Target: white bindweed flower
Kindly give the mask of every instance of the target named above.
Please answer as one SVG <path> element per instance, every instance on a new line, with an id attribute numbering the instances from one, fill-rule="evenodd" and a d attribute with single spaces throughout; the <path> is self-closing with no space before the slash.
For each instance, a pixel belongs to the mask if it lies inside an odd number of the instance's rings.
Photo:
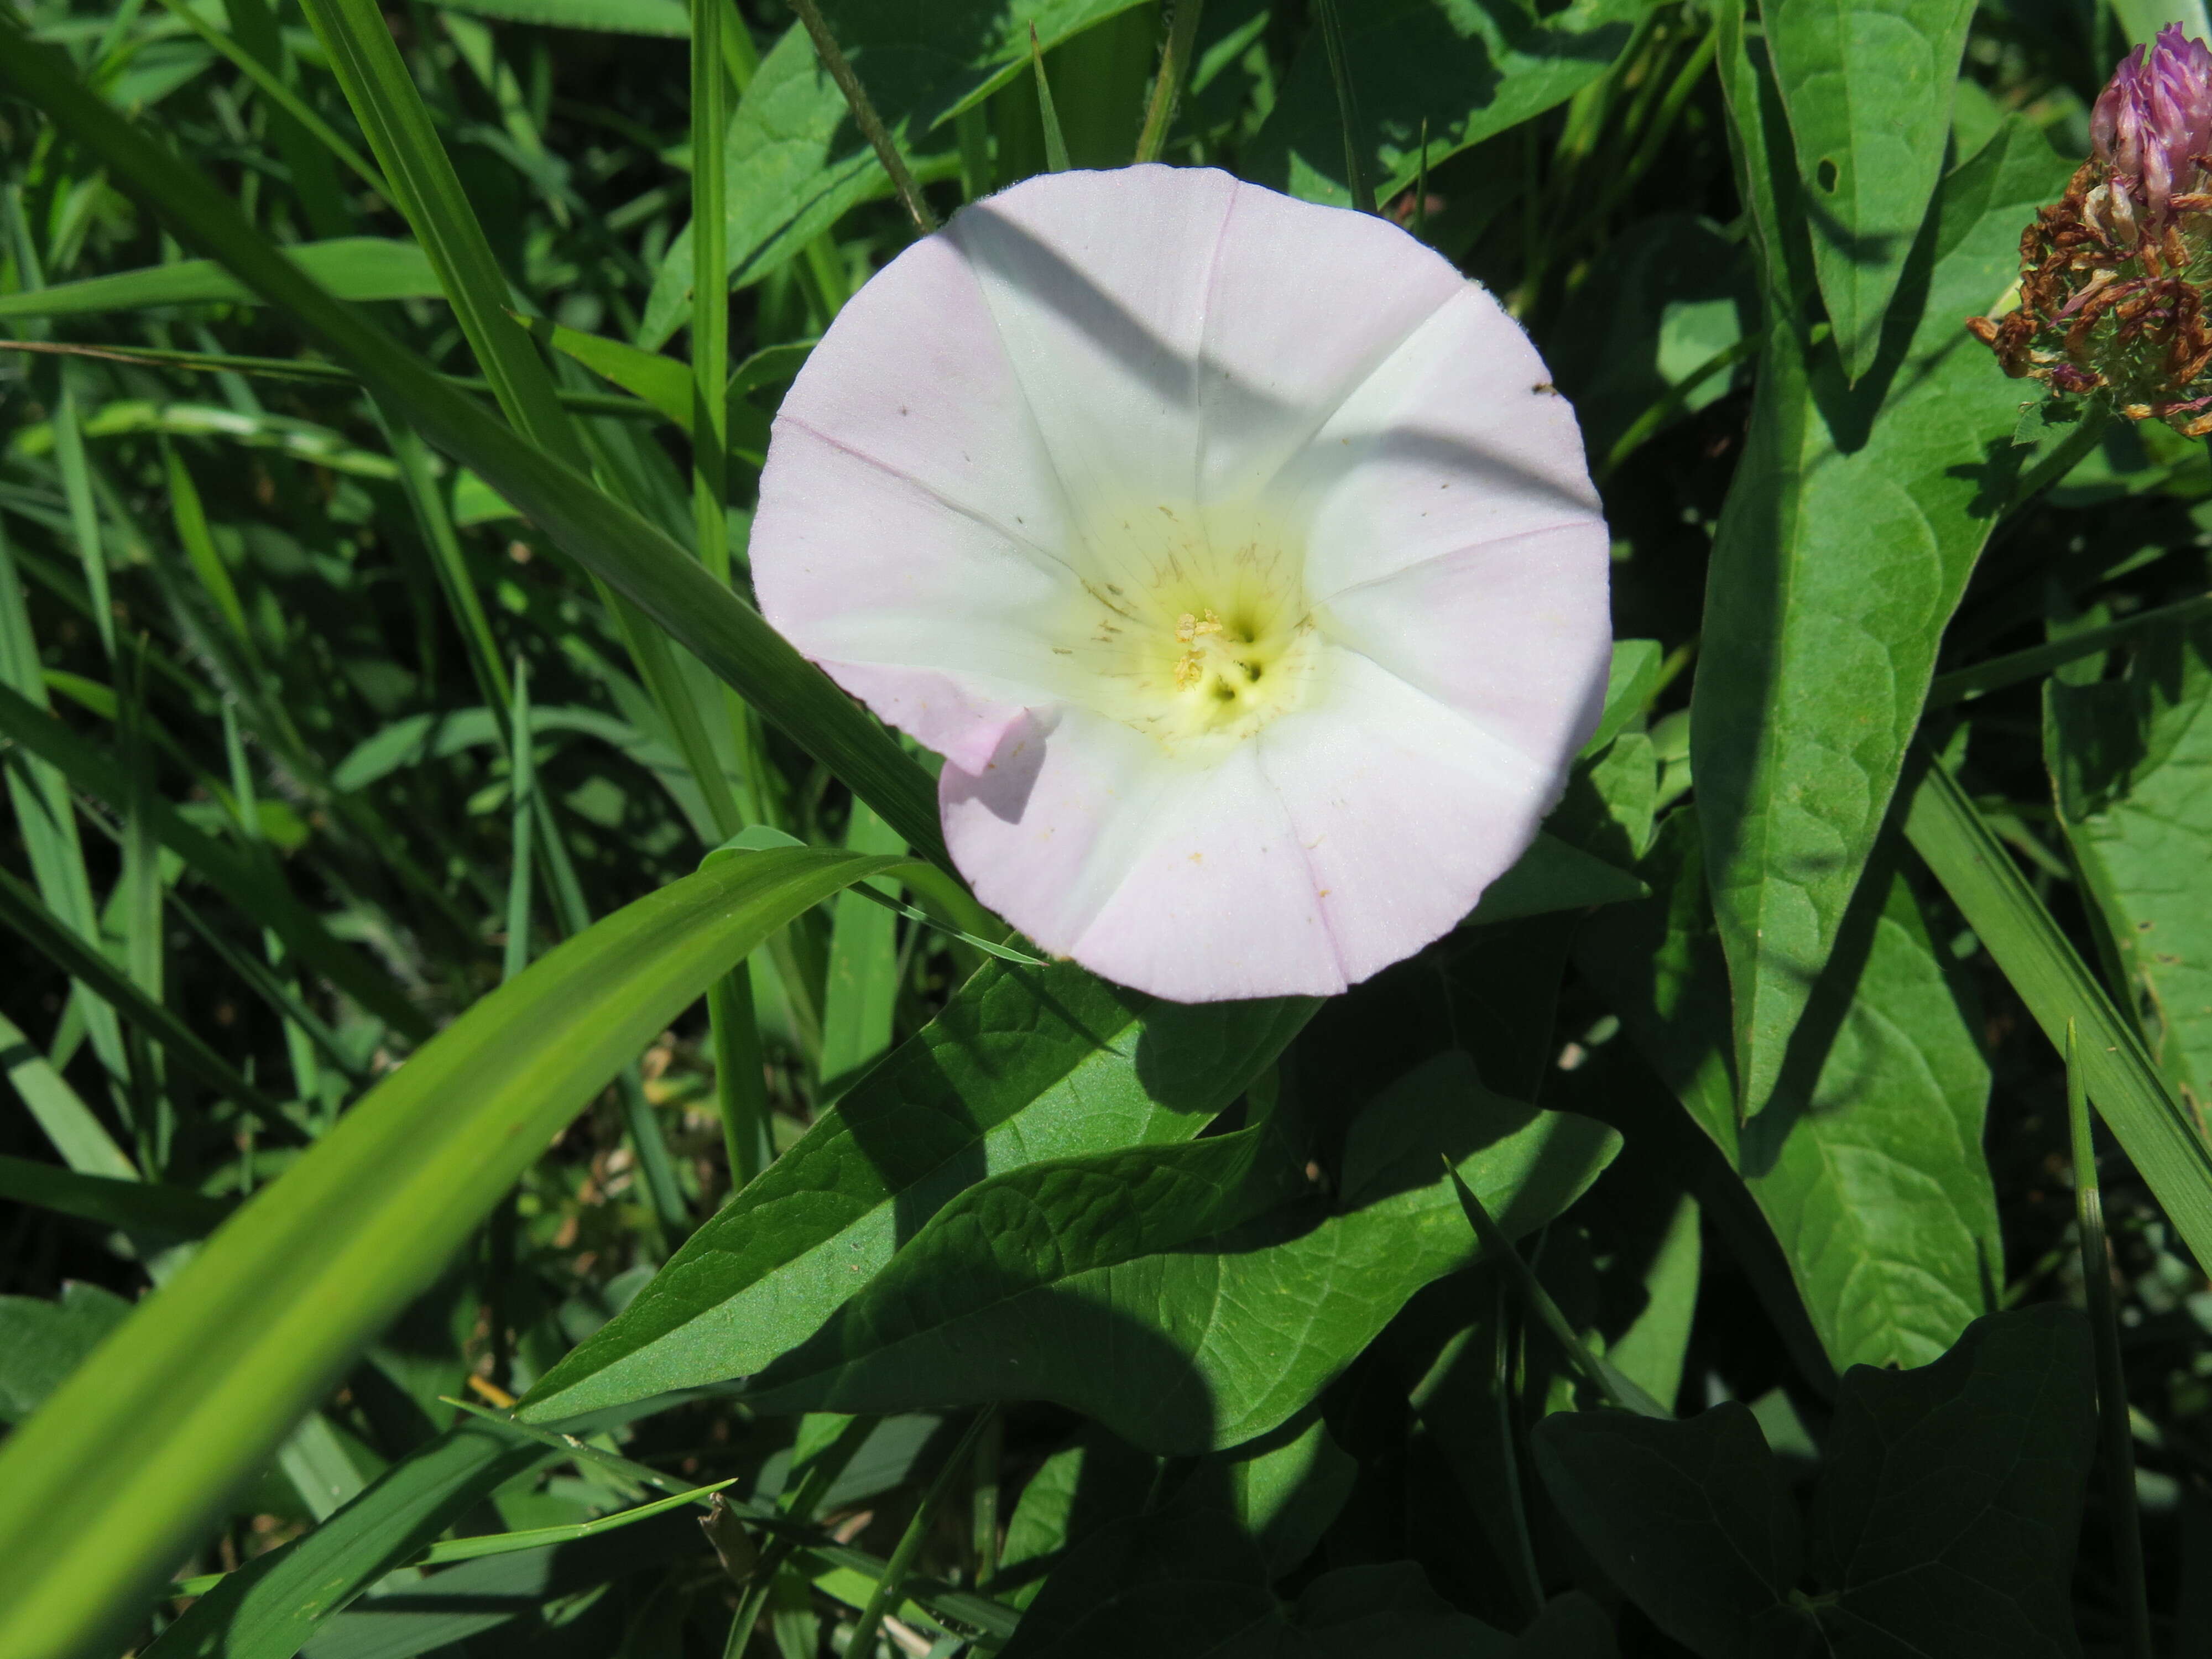
<path id="1" fill-rule="evenodd" d="M 949 849 L 979 896 L 1043 947 L 1129 986 L 1182 1001 L 1340 991 L 1449 931 L 1529 843 L 1599 713 L 1609 656 L 1607 539 L 1573 416 L 1525 336 L 1487 292 L 1382 219 L 1301 203 L 1214 171 L 1152 167 L 1041 176 L 974 206 L 894 261 L 847 305 L 781 406 L 750 538 L 754 579 L 767 617 L 852 694 L 945 758 L 939 801 Z"/>

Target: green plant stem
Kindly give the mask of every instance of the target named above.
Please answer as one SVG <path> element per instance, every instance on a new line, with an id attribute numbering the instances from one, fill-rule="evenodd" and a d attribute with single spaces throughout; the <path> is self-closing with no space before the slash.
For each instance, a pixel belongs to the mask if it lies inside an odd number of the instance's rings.
<path id="1" fill-rule="evenodd" d="M 975 1561 L 973 1581 L 979 1591 L 987 1591 L 998 1570 L 1000 1468 L 1004 1437 L 1003 1421 L 994 1413 L 989 1414 L 975 1451 L 972 1486 L 971 1534 Z"/>
<path id="2" fill-rule="evenodd" d="M 2068 1021 L 2065 1046 L 2068 1113 L 2075 1171 L 2077 1224 L 2086 1300 L 2094 1349 L 2108 1519 L 2123 1609 L 2127 1659 L 2152 1659 L 2153 1650 L 2136 1481 L 2132 1435 L 2087 1094 L 2078 1058 L 2076 1023 Z"/>
<path id="3" fill-rule="evenodd" d="M 1943 707 L 2026 681 L 2040 678 L 2058 666 L 2096 653 L 2149 629 L 2212 618 L 2212 593 L 2148 611 L 2111 624 L 2086 629 L 2058 640 L 1936 677 L 1927 702 L 1929 708 Z"/>
<path id="4" fill-rule="evenodd" d="M 937 222 L 919 186 L 850 64 L 836 44 L 815 0 L 789 0 L 816 48 L 817 55 L 846 100 L 860 131 L 876 152 L 919 234 L 928 235 L 938 228 Z"/>
<path id="5" fill-rule="evenodd" d="M 1165 147 L 1183 83 L 1187 77 L 1204 0 L 1172 0 L 1172 12 L 1168 34 L 1135 151 L 1134 161 L 1139 164 L 1158 161 Z"/>
<path id="6" fill-rule="evenodd" d="M 956 1475 L 961 1472 L 985 1426 L 997 1416 L 996 1406 L 986 1406 L 970 1425 L 941 1468 L 892 1553 L 860 1614 L 844 1650 L 854 1659 L 866 1659 L 886 1608 L 896 1605 L 899 1589 Z"/>

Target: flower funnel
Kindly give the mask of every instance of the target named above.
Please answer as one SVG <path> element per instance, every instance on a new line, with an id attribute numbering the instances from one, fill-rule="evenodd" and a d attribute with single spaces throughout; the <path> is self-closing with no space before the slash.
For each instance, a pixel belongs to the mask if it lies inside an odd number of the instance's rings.
<path id="1" fill-rule="evenodd" d="M 1045 948 L 1133 988 L 1182 1001 L 1339 992 L 1451 929 L 1529 843 L 1598 714 L 1609 657 L 1608 542 L 1573 416 L 1527 338 L 1489 294 L 1380 218 L 1300 203 L 1213 171 L 1152 167 L 1042 176 L 975 206 L 895 260 L 848 304 L 791 390 L 776 421 L 750 546 L 757 593 L 769 621 L 876 713 L 945 757 L 939 804 L 951 853 L 980 897 Z"/>

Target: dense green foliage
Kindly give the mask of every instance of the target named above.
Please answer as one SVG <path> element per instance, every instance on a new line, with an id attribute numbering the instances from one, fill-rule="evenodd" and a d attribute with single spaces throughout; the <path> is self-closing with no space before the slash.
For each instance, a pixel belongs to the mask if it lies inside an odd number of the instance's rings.
<path id="1" fill-rule="evenodd" d="M 2163 17 L 2075 0 L 820 0 L 920 198 L 902 195 L 785 0 L 34 1 L 0 24 L 0 1652 L 11 1659 L 866 1656 L 1937 1656 L 2200 1653 L 2212 1641 L 2212 467 L 2202 446 L 2100 410 L 2046 422 L 1961 323 L 2002 305 L 2026 223 L 2066 185 L 2111 64 Z M 750 608 L 747 531 L 776 403 L 842 306 L 932 217 L 1051 167 L 1124 166 L 1140 149 L 1397 221 L 1504 298 L 1576 405 L 1613 532 L 1616 651 L 1605 714 L 1543 836 L 1454 933 L 1340 998 L 1177 1006 L 1036 957 L 969 895 L 944 856 L 929 758 L 875 724 Z"/>

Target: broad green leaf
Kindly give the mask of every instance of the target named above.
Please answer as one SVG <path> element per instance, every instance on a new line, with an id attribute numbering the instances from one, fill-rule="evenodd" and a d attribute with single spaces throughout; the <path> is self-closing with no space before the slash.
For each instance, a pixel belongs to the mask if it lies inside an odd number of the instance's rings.
<path id="1" fill-rule="evenodd" d="M 1513 1639 L 1456 1611 L 1434 1591 L 1420 1567 L 1411 1561 L 1341 1569 L 1313 1580 L 1293 1603 L 1279 1601 L 1269 1587 L 1267 1561 L 1230 1512 L 1206 1488 L 1201 1474 L 1162 1513 L 1109 1522 L 1074 1550 L 1052 1575 L 1002 1652 L 1010 1659 L 1103 1659 L 1139 1652 L 1159 1659 L 1361 1659 L 1387 1654 L 1413 1659 L 1511 1659 L 1519 1650 Z"/>
<path id="2" fill-rule="evenodd" d="M 678 0 L 445 0 L 450 9 L 501 21 L 552 27 L 670 38 L 684 38 L 690 30 L 688 9 Z"/>
<path id="3" fill-rule="evenodd" d="M 133 1619 L 142 1596 L 231 1488 L 260 1459 L 361 1344 L 431 1280 L 546 1141 L 717 975 L 811 905 L 893 861 L 790 848 L 725 860 L 635 902 L 564 945 L 474 1006 L 355 1106 L 280 1178 L 246 1203 L 100 1351 L 96 1363 L 0 1448 L 0 1649 L 35 1659 L 75 1652 Z"/>
<path id="4" fill-rule="evenodd" d="M 58 1298 L 51 1302 L 34 1297 L 0 1297 L 0 1422 L 17 1424 L 34 1412 L 131 1312 L 131 1304 L 111 1292 L 91 1285 L 73 1281 L 64 1285 Z M 5 1195 L 20 1200 L 21 1193 L 9 1189 Z"/>
<path id="5" fill-rule="evenodd" d="M 1427 125 L 1429 166 L 1551 109 L 1603 74 L 1629 42 L 1641 0 L 1580 0 L 1542 15 L 1513 0 L 1363 0 L 1340 6 L 1346 58 L 1365 132 L 1358 135 L 1364 175 L 1382 204 L 1412 185 L 1421 169 L 1421 132 Z M 1256 181 L 1305 198 L 1348 207 L 1344 129 L 1319 30 L 1313 30 L 1241 171 Z"/>
<path id="6" fill-rule="evenodd" d="M 506 427 L 361 313 L 340 302 L 262 240 L 208 178 L 148 139 L 84 87 L 66 59 L 47 48 L 22 41 L 3 13 L 0 26 L 11 37 L 0 56 L 0 81 L 18 89 L 103 162 L 166 222 L 213 254 L 241 281 L 307 327 L 395 410 L 523 511 L 555 544 L 616 588 L 859 793 L 925 857 L 946 864 L 931 777 L 871 718 L 663 532 L 595 488 L 575 469 Z"/>
<path id="7" fill-rule="evenodd" d="M 2133 1020 L 2122 1016 L 1957 782 L 1940 763 L 1930 762 L 1913 795 L 1905 827 L 1907 836 L 2050 1041 L 2064 1053 L 2070 1027 L 2078 1034 L 2078 1062 L 2090 1097 L 2175 1227 L 2201 1260 L 2212 1255 L 2212 1152 L 2199 1121 L 2161 1079 Z"/>
<path id="8" fill-rule="evenodd" d="M 1776 0 L 1762 10 L 1773 71 L 1794 139 L 1799 185 L 1818 282 L 1848 378 L 1856 382 L 1872 367 L 1881 346 L 1884 319 L 1940 177 L 1951 131 L 1953 94 L 1973 0 Z M 1943 322 L 1956 334 L 1959 321 L 1947 315 Z"/>
<path id="9" fill-rule="evenodd" d="M 1586 1118 L 1540 1110 L 1484 1091 L 1465 1056 L 1453 1052 L 1415 1070 L 1367 1109 L 1350 1130 L 1334 1210 L 1304 1199 L 1242 1224 L 1231 1212 L 1255 1199 L 1237 1188 L 1254 1153 L 1241 1135 L 1033 1165 L 974 1186 L 951 1202 L 817 1334 L 753 1380 L 761 1408 L 879 1411 L 1006 1399 L 1050 1399 L 1082 1411 L 1146 1449 L 1179 1454 L 1237 1445 L 1289 1419 L 1354 1358 L 1417 1289 L 1480 1255 L 1450 1187 L 1435 1171 L 1446 1153 L 1511 1237 L 1543 1224 L 1579 1195 L 1615 1152 L 1619 1137 Z M 1264 1198 L 1282 1179 L 1263 1158 L 1253 1178 Z"/>
<path id="10" fill-rule="evenodd" d="M 1700 1212 L 1693 1198 L 1681 1198 L 1644 1274 L 1645 1305 L 1632 1324 L 1604 1351 L 1607 1362 L 1661 1403 L 1673 1402 L 1680 1393 L 1697 1302 L 1702 1259 Z"/>
<path id="11" fill-rule="evenodd" d="M 1844 1651 L 1880 1636 L 1904 1652 L 2006 1652 L 2064 1659 L 2078 1654 L 2068 1586 L 2097 1422 L 2087 1326 L 2070 1306 L 2043 1305 L 1977 1319 L 1948 1355 L 1914 1371 L 1844 1370 L 1809 1528 L 1814 1572 L 1841 1597 L 1824 1618 Z"/>
<path id="12" fill-rule="evenodd" d="M 1845 389 L 1832 354 L 1807 351 L 1796 317 L 1771 316 L 1748 439 L 1717 532 L 1692 709 L 1692 746 L 1709 872 L 1734 994 L 1734 1032 L 1743 1115 L 1755 1115 L 1775 1091 L 1809 997 L 1832 951 L 1889 803 L 1929 684 L 1937 643 L 2009 488 L 2020 393 L 1959 320 L 1989 307 L 2016 275 L 2019 228 L 2063 186 L 2067 169 L 2033 126 L 2017 119 L 1943 182 L 1925 244 L 1893 307 L 1890 351 L 1856 389 Z M 1770 268 L 1769 294 L 1787 295 L 1784 275 Z"/>
<path id="13" fill-rule="evenodd" d="M 521 1408 L 532 1419 L 566 1416 L 680 1388 L 757 1372 L 811 1334 L 846 1300 L 870 1283 L 931 1215 L 973 1183 L 1039 1160 L 1187 1140 L 1203 1128 L 1302 1027 L 1316 1006 L 1306 999 L 1180 1006 L 1111 986 L 1071 965 L 1035 969 L 991 963 L 965 986 L 935 1021 L 871 1073 L 758 1178 L 699 1229 L 632 1305 L 539 1381 Z"/>
<path id="14" fill-rule="evenodd" d="M 1785 1474 L 1749 1407 L 1733 1401 L 1685 1422 L 1662 1422 L 1612 1412 L 1553 1414 L 1535 1429 L 1536 1462 L 1565 1518 L 1609 1576 L 1662 1630 L 1701 1656 L 2021 1654 L 2051 1659 L 2078 1656 L 2068 1588 L 2095 1424 L 2087 1328 L 2073 1310 L 2049 1304 L 1977 1319 L 1948 1352 L 1928 1365 L 1901 1372 L 1855 1366 L 1842 1379 L 1808 1524 L 1802 1523 Z M 1800 1589 L 1808 1565 L 1816 1594 Z"/>
<path id="15" fill-rule="evenodd" d="M 2088 1328 L 2074 1309 L 2048 1304 L 1983 1317 L 1937 1362 L 1902 1374 L 1856 1367 L 1843 1376 L 1808 1530 L 1813 1572 L 1838 1599 L 1822 1616 L 1836 1652 L 1998 1653 L 2041 1659 L 2078 1656 L 2069 1588 L 2081 1510 L 2094 1443 L 2095 1408 Z"/>
<path id="16" fill-rule="evenodd" d="M 1839 962 L 1853 970 L 1848 981 L 1832 974 L 1814 1005 L 1821 1041 L 1817 1079 L 1797 1080 L 1758 1117 L 1739 1127 L 1728 1065 L 1725 975 L 1703 877 L 1694 812 L 1670 817 L 1642 871 L 1656 890 L 1653 901 L 1597 913 L 1577 941 L 1577 961 L 1626 1025 L 1630 1037 L 1747 1182 L 1782 1247 L 1812 1322 L 1833 1364 L 1923 1364 L 1944 1351 L 1984 1305 L 1984 1285 L 2002 1263 L 1993 1188 L 1980 1145 L 1990 1078 L 1973 1032 L 1936 956 L 1917 902 L 1899 875 L 1878 865 Z"/>
<path id="17" fill-rule="evenodd" d="M 189 868 L 281 939 L 287 948 L 374 1013 L 410 1036 L 427 1034 L 428 1024 L 390 978 L 367 958 L 332 937 L 319 918 L 269 879 L 266 865 L 236 847 L 194 829 L 173 810 L 156 802 L 148 813 L 155 834 Z M 130 781 L 112 756 L 100 750 L 25 698 L 0 685 L 0 732 L 52 766 L 74 787 L 118 812 L 129 810 Z"/>
<path id="18" fill-rule="evenodd" d="M 1620 732 L 1638 720 L 1657 689 L 1665 653 L 1657 640 L 1617 640 L 1613 647 L 1607 690 L 1598 725 L 1583 746 L 1583 755 L 1595 755 L 1606 748 Z"/>
<path id="19" fill-rule="evenodd" d="M 0 1197 L 154 1239 L 179 1242 L 200 1237 L 213 1231 L 230 1212 L 231 1205 L 188 1189 L 138 1180 L 87 1174 L 0 1154 Z"/>
<path id="20" fill-rule="evenodd" d="M 1550 834 L 1540 833 L 1522 857 L 1484 891 L 1469 921 L 1479 925 L 1500 922 L 1534 915 L 1635 901 L 1649 891 L 1636 876 Z"/>
<path id="21" fill-rule="evenodd" d="M 763 58 L 731 121 L 726 147 L 726 256 L 731 285 L 739 288 L 757 280 L 829 228 L 853 206 L 890 191 L 889 179 L 801 27 L 794 23 Z M 1028 70 L 1031 27 L 1046 49 L 1136 3 L 1139 0 L 942 0 L 920 11 L 904 0 L 825 0 L 824 18 L 902 153 L 922 180 L 951 174 L 958 167 L 950 118 Z M 654 349 L 686 320 L 694 276 L 689 226 L 665 255 L 646 308 L 638 344 Z"/>
<path id="22" fill-rule="evenodd" d="M 1532 1435 L 1534 1462 L 1548 1493 L 1577 1537 L 1607 1573 L 1667 1635 L 1706 1659 L 1795 1653 L 1810 1620 L 1790 1603 L 1803 1564 L 1802 1525 L 1784 1475 L 1747 1406 L 1729 1401 L 1686 1421 L 1662 1420 L 1613 1410 L 1553 1413 L 1537 1425 Z"/>
<path id="23" fill-rule="evenodd" d="M 189 259 L 137 270 L 117 272 L 39 289 L 0 295 L 0 320 L 9 321 L 200 303 L 258 305 L 264 299 L 213 259 Z M 284 250 L 284 256 L 338 298 L 359 301 L 441 297 L 441 291 L 422 249 L 411 241 L 358 237 L 299 245 Z"/>
<path id="24" fill-rule="evenodd" d="M 1358 1473 L 1358 1462 L 1335 1443 L 1318 1410 L 1310 1407 L 1256 1440 L 1214 1456 L 1193 1479 L 1210 1486 L 1216 1475 L 1221 1476 L 1241 1525 L 1259 1545 L 1271 1579 L 1289 1573 L 1309 1556 L 1349 1497 Z"/>
<path id="25" fill-rule="evenodd" d="M 2061 822 L 2140 1006 L 2160 1069 L 2189 1097 L 2202 1102 L 2212 1091 L 2212 912 L 2204 904 L 2201 884 L 2212 849 L 2212 719 L 2204 718 L 2212 696 L 2212 625 L 2159 627 L 2141 638 L 2122 678 L 2075 685 L 2055 678 L 2046 683 L 2046 741 Z"/>

